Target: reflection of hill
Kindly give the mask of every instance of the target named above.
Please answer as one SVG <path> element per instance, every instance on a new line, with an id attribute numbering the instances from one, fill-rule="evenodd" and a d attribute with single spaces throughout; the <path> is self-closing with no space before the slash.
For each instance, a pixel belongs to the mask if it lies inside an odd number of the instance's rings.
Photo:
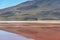
<path id="1" fill-rule="evenodd" d="M 32 38 L 38 40 L 42 40 L 40 39 L 45 40 L 51 40 L 49 39 L 54 40 L 60 40 L 60 23 L 16 23 L 18 24 L 14 23 L 10 23 L 10 24 L 0 24 L 1 25 L 0 28 L 2 30 L 3 30 L 14 33 L 21 35 L 22 35 L 28 38 Z"/>

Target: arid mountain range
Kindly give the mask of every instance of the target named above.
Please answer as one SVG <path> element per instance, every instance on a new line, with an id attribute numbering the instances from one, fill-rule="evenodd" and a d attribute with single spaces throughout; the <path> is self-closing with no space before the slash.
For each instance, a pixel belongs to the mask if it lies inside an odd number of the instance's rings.
<path id="1" fill-rule="evenodd" d="M 60 20 L 60 0 L 34 0 L 30 1 L 27 1 L 22 3 L 15 6 L 9 7 L 4 9 L 0 9 L 0 21 L 32 21 L 36 20 L 34 21 L 41 20 Z"/>

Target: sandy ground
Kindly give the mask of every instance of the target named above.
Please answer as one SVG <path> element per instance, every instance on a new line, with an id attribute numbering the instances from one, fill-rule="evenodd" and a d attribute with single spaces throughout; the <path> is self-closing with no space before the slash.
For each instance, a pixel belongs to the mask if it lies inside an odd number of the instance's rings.
<path id="1" fill-rule="evenodd" d="M 25 37 L 30 38 L 37 40 L 60 40 L 60 23 L 0 23 L 0 29 L 3 30 L 14 33 L 25 36 Z"/>

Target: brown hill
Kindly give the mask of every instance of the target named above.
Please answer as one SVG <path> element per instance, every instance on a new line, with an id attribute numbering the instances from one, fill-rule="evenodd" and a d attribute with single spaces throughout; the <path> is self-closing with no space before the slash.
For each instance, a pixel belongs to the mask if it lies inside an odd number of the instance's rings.
<path id="1" fill-rule="evenodd" d="M 7 8 L 3 9 L 0 10 L 0 20 L 3 21 L 26 21 L 39 20 L 60 20 L 60 0 L 35 0 L 31 1 L 27 1 L 12 7 Z"/>

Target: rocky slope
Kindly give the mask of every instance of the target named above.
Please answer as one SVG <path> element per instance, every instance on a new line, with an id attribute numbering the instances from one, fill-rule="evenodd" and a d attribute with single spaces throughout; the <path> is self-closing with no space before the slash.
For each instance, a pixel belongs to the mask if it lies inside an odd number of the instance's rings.
<path id="1" fill-rule="evenodd" d="M 23 3 L 19 4 L 15 6 L 3 9 L 0 10 L 0 20 L 7 21 L 26 21 L 39 20 L 60 20 L 60 0 L 33 0 L 31 1 L 27 1 Z"/>

